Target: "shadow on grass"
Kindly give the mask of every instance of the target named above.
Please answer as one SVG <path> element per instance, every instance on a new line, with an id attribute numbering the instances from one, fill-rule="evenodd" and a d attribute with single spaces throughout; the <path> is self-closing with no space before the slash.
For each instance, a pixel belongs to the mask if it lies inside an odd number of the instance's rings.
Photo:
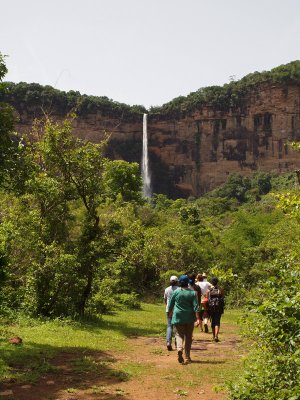
<path id="1" fill-rule="evenodd" d="M 28 400 L 57 399 L 59 395 L 69 393 L 74 400 L 79 396 L 94 394 L 101 394 L 101 399 L 110 399 L 121 398 L 126 399 L 126 394 L 121 389 L 116 388 L 116 384 L 126 381 L 131 378 L 129 374 L 121 370 L 115 368 L 114 365 L 117 360 L 109 354 L 103 351 L 94 351 L 87 348 L 63 348 L 47 345 L 43 345 L 27 342 L 26 345 L 13 346 L 8 344 L 3 346 L 0 358 L 0 364 L 2 380 L 2 384 L 0 389 L 0 398 L 2 398 L 1 393 L 6 390 L 12 391 L 13 400 Z M 6 400 L 10 397 L 5 396 Z"/>
<path id="2" fill-rule="evenodd" d="M 152 323 L 147 326 L 133 326 L 130 322 L 122 321 L 109 321 L 101 320 L 97 323 L 93 322 L 86 322 L 78 324 L 78 327 L 74 326 L 75 329 L 85 330 L 95 332 L 100 329 L 106 331 L 111 331 L 109 330 L 115 331 L 120 333 L 126 337 L 137 336 L 160 336 L 164 332 L 166 328 L 165 324 L 159 322 L 154 324 Z"/>

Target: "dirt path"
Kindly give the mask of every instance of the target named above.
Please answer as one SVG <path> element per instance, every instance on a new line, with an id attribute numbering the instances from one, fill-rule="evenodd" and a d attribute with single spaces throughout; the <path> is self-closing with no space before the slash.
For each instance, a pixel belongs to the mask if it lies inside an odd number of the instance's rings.
<path id="1" fill-rule="evenodd" d="M 240 363 L 239 338 L 235 333 L 235 326 L 226 325 L 226 334 L 220 336 L 221 341 L 217 343 L 211 342 L 211 335 L 198 332 L 194 333 L 194 338 L 191 355 L 193 362 L 188 365 L 180 365 L 177 360 L 177 355 L 176 351 L 167 352 L 163 338 L 135 337 L 127 340 L 127 350 L 122 352 L 63 352 L 51 360 L 54 371 L 46 374 L 35 384 L 17 385 L 13 383 L 8 384 L 0 389 L 0 399 L 13 400 L 87 400 L 97 399 L 108 400 L 112 399 L 145 400 L 169 400 L 181 397 L 190 399 L 211 400 L 221 400 L 225 398 L 225 392 L 215 392 L 216 386 L 222 384 L 234 370 L 238 370 Z"/>

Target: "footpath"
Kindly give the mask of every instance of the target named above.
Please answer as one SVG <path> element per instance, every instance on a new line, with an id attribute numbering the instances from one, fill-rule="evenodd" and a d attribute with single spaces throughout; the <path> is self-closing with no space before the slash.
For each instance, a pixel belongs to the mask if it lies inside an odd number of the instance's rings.
<path id="1" fill-rule="evenodd" d="M 164 340 L 160 337 L 132 337 L 127 339 L 127 351 L 91 352 L 74 353 L 62 352 L 52 359 L 53 371 L 42 376 L 39 381 L 34 384 L 16 384 L 12 382 L 0 388 L 0 399 L 13 400 L 114 400 L 118 399 L 131 400 L 165 400 L 181 398 L 204 400 L 222 400 L 226 398 L 226 393 L 223 386 L 224 382 L 231 380 L 240 373 L 242 362 L 243 353 L 239 336 L 236 332 L 236 325 L 224 324 L 221 331 L 219 344 L 211 341 L 211 334 L 202 333 L 195 327 L 194 337 L 191 354 L 193 362 L 187 365 L 178 364 L 176 351 L 167 351 Z"/>

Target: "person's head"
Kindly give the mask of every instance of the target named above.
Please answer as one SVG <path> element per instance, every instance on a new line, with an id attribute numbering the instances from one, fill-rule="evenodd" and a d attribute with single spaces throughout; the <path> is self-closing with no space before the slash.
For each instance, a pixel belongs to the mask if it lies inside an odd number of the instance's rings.
<path id="1" fill-rule="evenodd" d="M 197 275 L 197 280 L 198 282 L 202 282 L 203 280 L 203 276 L 200 274 Z"/>
<path id="2" fill-rule="evenodd" d="M 189 274 L 188 276 L 189 280 L 189 283 L 194 284 L 195 283 L 196 275 L 192 273 L 193 274 Z"/>
<path id="3" fill-rule="evenodd" d="M 177 285 L 178 281 L 178 277 L 174 275 L 170 277 L 170 283 L 172 286 Z"/>
<path id="4" fill-rule="evenodd" d="M 215 286 L 217 285 L 219 281 L 217 277 L 213 277 L 211 281 L 212 285 Z"/>
<path id="5" fill-rule="evenodd" d="M 181 277 L 180 275 L 179 281 L 179 285 L 182 287 L 188 287 L 189 281 L 189 277 L 186 275 L 182 275 Z"/>

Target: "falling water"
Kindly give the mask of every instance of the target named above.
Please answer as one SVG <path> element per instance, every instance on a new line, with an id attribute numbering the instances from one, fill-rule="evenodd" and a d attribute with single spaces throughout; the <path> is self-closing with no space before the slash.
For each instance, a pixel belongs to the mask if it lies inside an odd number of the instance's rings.
<path id="1" fill-rule="evenodd" d="M 148 145 L 147 124 L 147 114 L 143 114 L 143 142 L 142 163 L 142 171 L 143 189 L 143 193 L 145 197 L 151 197 L 151 182 L 149 170 L 148 149 Z"/>

